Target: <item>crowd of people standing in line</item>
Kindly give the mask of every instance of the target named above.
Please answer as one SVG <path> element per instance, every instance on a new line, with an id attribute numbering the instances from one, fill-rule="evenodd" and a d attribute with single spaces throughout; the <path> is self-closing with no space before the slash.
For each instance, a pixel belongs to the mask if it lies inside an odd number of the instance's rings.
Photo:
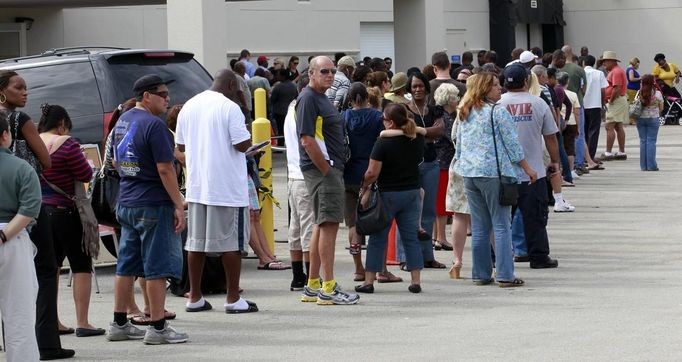
<path id="1" fill-rule="evenodd" d="M 82 246 L 82 224 L 72 197 L 76 183 L 90 181 L 94 174 L 78 143 L 68 135 L 74 125 L 63 106 L 44 104 L 38 128 L 21 109 L 27 102 L 27 85 L 19 73 L 0 70 L 0 200 L 4 201 L 0 213 L 0 281 L 18 298 L 36 303 L 11 303 L 8 298 L 0 298 L 10 361 L 70 358 L 75 351 L 62 348 L 59 334 L 74 333 L 81 338 L 106 334 L 108 341 L 141 339 L 148 344 L 182 343 L 190 338 L 167 323 L 176 316 L 164 308 L 167 278 L 181 279 L 183 262 L 181 232 L 188 226 L 185 244 L 190 287 L 185 310 L 189 313 L 212 310 L 201 289 L 205 256 L 219 255 L 225 272 L 227 296 L 223 308 L 227 314 L 258 312 L 257 304 L 240 296 L 241 253 L 248 241 L 259 257 L 259 269 L 292 269 L 291 291 L 302 291 L 301 301 L 323 305 L 358 304 L 360 293 L 374 293 L 374 284 L 403 281 L 385 268 L 390 225 L 371 235 L 360 235 L 356 229 L 356 205 L 367 205 L 370 185 L 375 184 L 396 226 L 397 257 L 402 270 L 410 272 L 409 292 L 421 293 L 421 269 L 447 267 L 435 259 L 433 250 L 454 250 L 449 276 L 459 280 L 467 234 L 472 236 L 472 279 L 478 286 L 496 282 L 500 287 L 518 287 L 526 283 L 514 273 L 514 262 L 529 262 L 531 268 L 556 268 L 559 262 L 550 257 L 547 227 L 549 203 L 557 213 L 576 210 L 561 193 L 583 174 L 604 169 L 603 161 L 625 159 L 624 124 L 634 121 L 640 135 L 640 166 L 643 171 L 657 171 L 656 139 L 665 97 L 677 97 L 678 68 L 658 53 L 652 74 L 639 74 L 637 57 L 623 70 L 615 53 L 607 50 L 598 60 L 583 47 L 579 58 L 566 46 L 551 53 L 515 49 L 512 62 L 500 69 L 494 51 L 478 53 L 478 67 L 469 51 L 462 55 L 463 64 L 453 68 L 446 53 L 436 52 L 427 68 L 391 73 L 391 59 L 371 58 L 358 62 L 346 55 L 309 57 L 309 68 L 298 72 L 299 58 L 291 57 L 287 66 L 277 58 L 269 69 L 267 57 L 259 57 L 256 68 L 246 50 L 230 67 L 217 73 L 210 88 L 169 111 L 169 81 L 152 74 L 139 78 L 132 87 L 135 97 L 121 104 L 114 113 L 105 151 L 105 164 L 120 177 L 116 213 L 122 229 L 117 261 L 113 321 L 106 330 L 91 325 L 88 318 L 92 261 Z M 275 132 L 286 147 L 290 212 L 289 243 L 291 265 L 285 264 L 269 252 L 259 221 L 258 172 L 253 172 L 254 151 L 249 130 L 254 89 L 266 88 Z M 349 249 L 355 265 L 355 293 L 345 291 L 334 278 L 334 257 L 338 227 L 344 220 L 349 229 Z M 66 257 L 74 274 L 75 330 L 62 325 L 57 313 L 58 271 Z M 516 206 L 500 205 L 499 196 L 504 183 L 517 183 L 519 195 Z M 31 165 L 11 155 L 20 143 L 34 156 Z M 142 311 L 134 300 L 133 283 L 138 278 L 146 301 Z M 598 137 L 603 120 L 607 134 L 606 151 L 597 158 Z M 641 114 L 629 120 L 628 103 L 641 103 Z M 448 217 L 453 219 L 451 243 L 447 240 Z M 360 254 L 366 237 L 367 251 L 364 266 Z M 144 331 L 132 324 L 149 325 Z M 617 140 L 619 151 L 611 151 Z"/>

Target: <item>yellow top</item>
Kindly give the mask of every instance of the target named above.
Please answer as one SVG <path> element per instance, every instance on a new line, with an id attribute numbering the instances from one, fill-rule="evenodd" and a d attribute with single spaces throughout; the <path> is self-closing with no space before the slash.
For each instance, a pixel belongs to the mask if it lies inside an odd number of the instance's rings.
<path id="1" fill-rule="evenodd" d="M 669 71 L 666 71 L 657 64 L 654 67 L 652 71 L 652 75 L 656 78 L 660 79 L 666 83 L 669 87 L 673 87 L 673 81 L 679 71 L 678 67 L 674 64 L 668 63 L 669 67 Z"/>

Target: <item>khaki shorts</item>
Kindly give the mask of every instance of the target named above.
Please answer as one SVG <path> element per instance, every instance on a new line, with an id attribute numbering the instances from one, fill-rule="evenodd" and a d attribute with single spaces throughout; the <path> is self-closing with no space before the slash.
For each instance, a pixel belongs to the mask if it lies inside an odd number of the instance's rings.
<path id="1" fill-rule="evenodd" d="M 606 123 L 626 123 L 629 119 L 629 107 L 626 98 L 621 96 L 615 99 L 614 101 L 607 104 Z"/>
<path id="2" fill-rule="evenodd" d="M 288 179 L 288 198 L 290 210 L 290 222 L 288 232 L 288 241 L 290 250 L 301 250 L 304 252 L 309 252 L 310 240 L 312 235 L 314 214 L 312 200 L 309 195 L 307 187 L 304 180 L 296 179 Z"/>
<path id="3" fill-rule="evenodd" d="M 342 171 L 333 167 L 331 167 L 327 175 L 323 175 L 319 170 L 315 168 L 303 171 L 305 182 L 313 203 L 314 217 L 314 223 L 318 225 L 328 222 L 335 223 L 340 223 L 344 221 L 344 195 L 345 191 Z"/>

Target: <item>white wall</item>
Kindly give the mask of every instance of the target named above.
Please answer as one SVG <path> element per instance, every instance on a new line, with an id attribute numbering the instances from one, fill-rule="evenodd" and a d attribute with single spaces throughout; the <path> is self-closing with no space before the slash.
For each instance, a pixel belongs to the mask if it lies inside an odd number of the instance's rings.
<path id="1" fill-rule="evenodd" d="M 489 6 L 488 1 L 479 0 L 475 1 L 467 0 L 450 0 L 444 2 L 444 24 L 447 36 L 445 45 L 448 55 L 459 54 L 468 50 L 488 49 L 490 45 L 489 12 Z"/>
<path id="2" fill-rule="evenodd" d="M 650 72 L 654 64 L 653 58 L 656 53 L 661 52 L 665 54 L 668 61 L 682 66 L 682 47 L 680 47 L 680 31 L 677 26 L 682 18 L 682 2 L 674 0 L 602 0 L 598 1 L 588 0 L 564 0 L 564 16 L 567 23 L 565 31 L 565 41 L 572 46 L 576 54 L 583 45 L 588 46 L 590 53 L 598 57 L 605 50 L 616 51 L 624 67 L 632 57 L 638 57 L 641 62 L 640 69 L 644 72 Z"/>
<path id="3" fill-rule="evenodd" d="M 242 49 L 246 48 L 255 56 L 263 54 L 271 56 L 280 56 L 285 58 L 289 55 L 301 55 L 301 69 L 306 61 L 308 55 L 331 54 L 338 52 L 345 52 L 349 54 L 356 54 L 360 52 L 360 22 L 389 22 L 393 21 L 392 0 L 346 0 L 342 1 L 318 0 L 307 2 L 292 0 L 279 0 L 275 1 L 231 2 L 225 4 L 225 15 L 227 26 L 227 58 L 236 57 Z"/>

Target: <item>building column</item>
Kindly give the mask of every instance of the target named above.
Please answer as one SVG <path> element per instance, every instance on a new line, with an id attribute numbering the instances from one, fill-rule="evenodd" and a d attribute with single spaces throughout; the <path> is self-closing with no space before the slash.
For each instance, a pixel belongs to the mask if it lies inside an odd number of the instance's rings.
<path id="1" fill-rule="evenodd" d="M 197 59 L 212 75 L 218 70 L 227 66 L 227 43 L 226 10 L 224 0 L 167 0 L 168 49 L 192 51 Z"/>
<path id="2" fill-rule="evenodd" d="M 393 0 L 395 52 L 395 71 L 404 71 L 410 67 L 415 66 L 421 68 L 430 63 L 432 54 L 445 49 L 444 4 L 444 0 Z"/>

